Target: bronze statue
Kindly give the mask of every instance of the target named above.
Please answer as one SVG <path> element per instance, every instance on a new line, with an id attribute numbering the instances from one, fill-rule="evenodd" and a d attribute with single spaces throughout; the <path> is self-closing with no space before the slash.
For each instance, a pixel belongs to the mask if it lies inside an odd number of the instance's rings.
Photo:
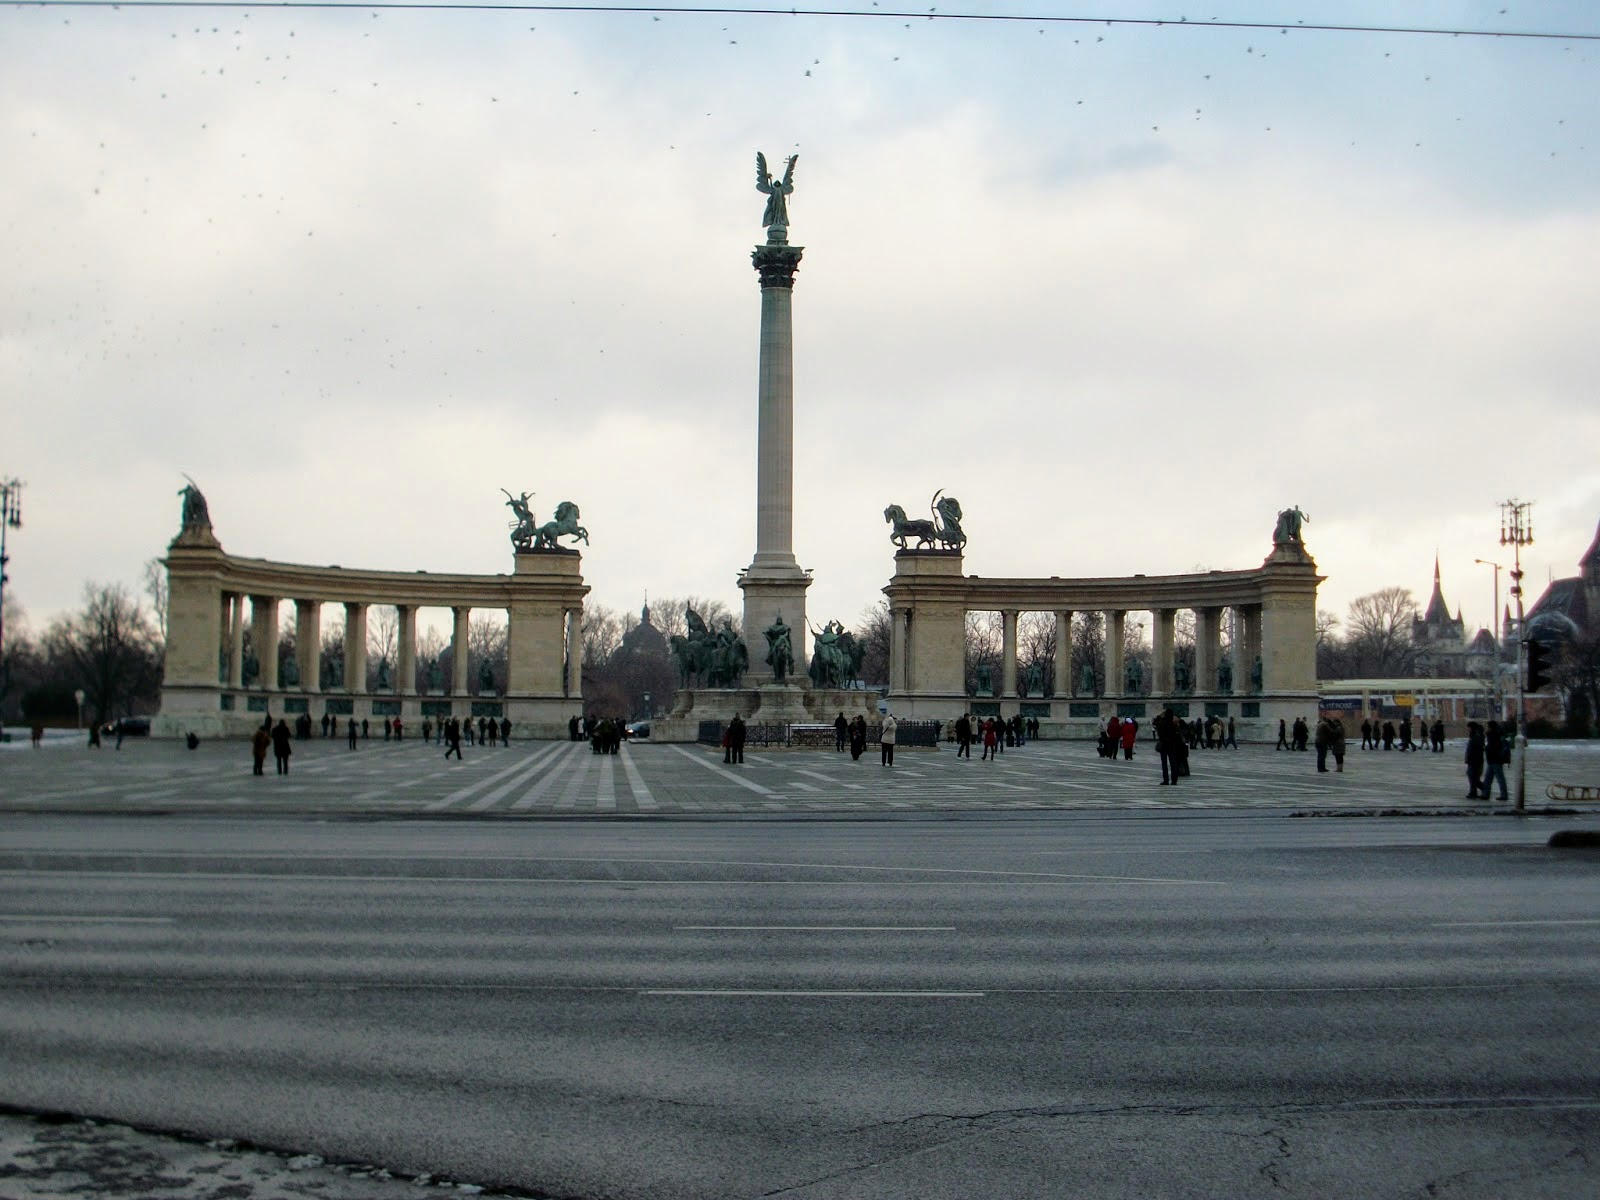
<path id="1" fill-rule="evenodd" d="M 388 690 L 390 686 L 390 670 L 387 658 L 380 658 L 378 665 L 376 680 L 376 686 L 378 690 Z"/>
<path id="2" fill-rule="evenodd" d="M 1262 689 L 1263 677 L 1263 664 L 1261 656 L 1257 655 L 1254 659 L 1250 672 L 1251 690 L 1259 693 Z"/>
<path id="3" fill-rule="evenodd" d="M 786 234 L 788 220 L 786 196 L 792 194 L 794 170 L 798 155 L 790 155 L 783 179 L 780 183 L 774 183 L 763 153 L 757 152 L 756 158 L 757 174 L 757 190 L 768 196 L 761 223 L 764 228 L 773 228 L 779 234 Z"/>
<path id="4" fill-rule="evenodd" d="M 916 538 L 916 549 L 931 549 L 935 547 L 948 551 L 961 551 L 967 540 L 960 523 L 963 515 L 959 502 L 953 497 L 942 497 L 942 490 L 935 493 L 930 506 L 934 520 L 908 520 L 904 508 L 893 503 L 884 510 L 884 520 L 892 525 L 891 542 L 901 549 L 906 549 L 909 538 Z"/>
<path id="5" fill-rule="evenodd" d="M 1087 696 L 1095 694 L 1096 682 L 1096 673 L 1092 662 L 1085 661 L 1080 668 L 1079 693 Z"/>
<path id="6" fill-rule="evenodd" d="M 975 669 L 975 694 L 979 696 L 994 696 L 992 669 L 988 664 L 979 664 Z"/>
<path id="7" fill-rule="evenodd" d="M 830 620 L 820 633 L 813 630 L 814 650 L 808 674 L 817 687 L 839 688 L 846 687 L 853 679 L 856 664 L 853 660 L 854 640 L 838 620 Z"/>
<path id="8" fill-rule="evenodd" d="M 478 679 L 480 694 L 493 695 L 495 690 L 493 670 L 491 664 L 486 660 L 481 663 Z"/>
<path id="9" fill-rule="evenodd" d="M 1188 693 L 1191 689 L 1191 672 L 1188 662 L 1182 658 L 1178 658 L 1174 664 L 1174 692 L 1181 694 Z"/>
<path id="10" fill-rule="evenodd" d="M 790 628 L 784 624 L 781 614 L 775 615 L 774 623 L 763 631 L 769 650 L 765 661 L 772 666 L 775 682 L 783 683 L 788 673 L 793 670 L 794 660 Z"/>
<path id="11" fill-rule="evenodd" d="M 1273 538 L 1276 545 L 1302 544 L 1302 524 L 1309 521 L 1309 516 L 1296 507 L 1279 512 Z"/>
<path id="12" fill-rule="evenodd" d="M 1125 690 L 1131 694 L 1141 694 L 1143 683 L 1143 669 L 1142 664 L 1138 658 L 1130 658 L 1125 667 Z"/>
<path id="13" fill-rule="evenodd" d="M 536 523 L 527 502 L 533 493 L 523 492 L 520 497 L 513 496 L 505 489 L 501 487 L 502 492 L 508 496 L 507 505 L 513 509 L 516 519 L 511 528 L 510 539 L 516 551 L 529 551 L 537 532 Z"/>
<path id="14" fill-rule="evenodd" d="M 554 519 L 539 528 L 532 546 L 533 550 L 550 550 L 559 549 L 557 539 L 561 536 L 569 536 L 588 544 L 587 530 L 577 522 L 580 512 L 577 505 L 569 501 L 563 501 L 557 506 Z"/>
<path id="15" fill-rule="evenodd" d="M 1222 692 L 1231 692 L 1233 680 L 1233 669 L 1230 657 L 1223 657 L 1217 668 L 1217 691 Z"/>
<path id="16" fill-rule="evenodd" d="M 748 651 L 743 641 L 734 630 L 731 619 L 725 617 L 721 626 L 714 635 L 710 649 L 710 669 L 708 675 L 709 686 L 731 688 L 737 687 L 748 668 Z"/>
<path id="17" fill-rule="evenodd" d="M 188 483 L 177 494 L 183 498 L 181 523 L 181 528 L 185 530 L 203 528 L 209 528 L 211 524 L 206 501 L 202 493 L 193 480 L 186 476 Z"/>

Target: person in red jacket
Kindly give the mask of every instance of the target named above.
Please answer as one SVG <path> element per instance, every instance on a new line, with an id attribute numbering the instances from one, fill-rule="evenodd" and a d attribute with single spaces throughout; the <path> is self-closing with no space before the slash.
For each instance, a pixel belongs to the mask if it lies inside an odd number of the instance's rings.
<path id="1" fill-rule="evenodd" d="M 1122 722 L 1120 733 L 1124 759 L 1132 760 L 1137 733 L 1137 723 L 1134 719 L 1130 718 Z"/>
<path id="2" fill-rule="evenodd" d="M 1106 726 L 1107 738 L 1107 757 L 1115 760 L 1118 747 L 1121 743 L 1122 720 L 1114 715 L 1109 718 Z"/>

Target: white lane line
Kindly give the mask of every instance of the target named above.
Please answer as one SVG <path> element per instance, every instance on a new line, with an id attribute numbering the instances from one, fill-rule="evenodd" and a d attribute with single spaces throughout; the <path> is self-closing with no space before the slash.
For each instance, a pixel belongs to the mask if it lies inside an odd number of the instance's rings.
<path id="1" fill-rule="evenodd" d="M 562 748 L 563 743 L 557 743 L 552 746 L 536 753 L 531 760 L 523 759 L 521 764 L 524 769 L 493 790 L 474 800 L 467 806 L 469 811 L 483 811 L 499 801 L 510 792 L 521 785 L 540 769 Z"/>
<path id="2" fill-rule="evenodd" d="M 320 874 L 293 872 L 201 872 L 97 871 L 0 868 L 0 878 L 19 878 L 108 879 L 162 885 L 192 881 L 279 881 L 389 883 L 412 885 L 421 883 L 472 884 L 510 884 L 543 886 L 632 884 L 680 887 L 848 887 L 930 888 L 973 887 L 1016 889 L 1047 887 L 1139 886 L 1169 883 L 1211 883 L 1204 881 L 1118 879 L 1114 877 L 1070 877 L 1036 878 L 1025 881 L 972 879 L 920 881 L 914 880 L 817 880 L 795 879 L 755 880 L 703 879 L 666 879 L 646 877 L 563 877 L 559 878 L 348 874 Z"/>
<path id="3" fill-rule="evenodd" d="M 977 991 L 849 990 L 709 989 L 652 989 L 639 989 L 639 995 L 662 997 L 737 997 L 760 998 L 910 998 L 938 999 L 969 998 L 982 998 L 986 993 Z"/>
<path id="4" fill-rule="evenodd" d="M 594 760 L 600 756 L 594 754 L 591 746 L 591 752 L 586 755 L 581 755 L 579 763 L 574 771 L 566 788 L 560 798 L 553 806 L 555 810 L 576 810 L 577 799 L 587 781 L 589 773 L 595 764 Z"/>
<path id="5" fill-rule="evenodd" d="M 797 781 L 791 781 L 791 785 L 794 789 L 806 792 L 817 793 L 823 790 L 813 785 L 804 783 Z"/>
<path id="6" fill-rule="evenodd" d="M 574 749 L 553 761 L 551 768 L 528 793 L 510 805 L 511 811 L 523 811 L 533 807 L 562 775 L 578 760 L 577 756 L 582 751 Z M 583 746 L 583 743 L 577 743 L 576 746 Z"/>
<path id="7" fill-rule="evenodd" d="M 526 760 L 520 760 L 501 771 L 463 787 L 423 806 L 423 811 L 436 811 L 441 810 L 519 771 L 526 769 L 527 765 Z"/>
<path id="8" fill-rule="evenodd" d="M 672 749 L 694 763 L 712 772 L 729 781 L 765 797 L 772 797 L 776 794 L 770 789 L 750 781 L 735 771 L 724 772 L 719 769 L 721 765 L 708 760 L 706 756 L 689 751 L 678 745 L 673 745 Z"/>
<path id="9" fill-rule="evenodd" d="M 956 927 L 952 926 L 837 926 L 815 925 L 679 925 L 671 927 L 675 930 L 702 931 L 797 931 L 820 932 L 842 932 L 846 931 L 877 932 L 893 931 L 898 932 L 923 931 L 954 932 Z"/>
<path id="10" fill-rule="evenodd" d="M 628 745 L 624 742 L 620 755 L 628 784 L 641 811 L 655 811 L 659 808 L 652 792 L 645 783 L 633 759 L 633 755 Z"/>
<path id="11" fill-rule="evenodd" d="M 1434 922 L 1434 930 L 1472 930 L 1472 928 L 1490 928 L 1501 925 L 1600 925 L 1600 918 L 1580 917 L 1551 917 L 1544 920 L 1526 920 L 1526 922 Z"/>
<path id="12" fill-rule="evenodd" d="M 175 924 L 175 918 L 165 917 L 91 916 L 85 915 L 0 915 L 0 921 L 27 924 L 83 923 L 100 924 L 107 923 L 130 924 Z"/>
<path id="13" fill-rule="evenodd" d="M 616 811 L 615 769 L 614 756 L 606 753 L 602 758 L 596 805 L 598 811 Z"/>

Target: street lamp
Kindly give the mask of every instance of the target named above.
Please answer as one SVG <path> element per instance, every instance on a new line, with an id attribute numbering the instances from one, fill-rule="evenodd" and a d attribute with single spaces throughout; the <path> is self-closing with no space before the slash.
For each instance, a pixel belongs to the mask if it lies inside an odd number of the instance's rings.
<path id="1" fill-rule="evenodd" d="M 83 726 L 82 718 L 83 706 L 85 698 L 85 691 L 81 688 L 74 690 L 74 695 L 77 707 L 77 725 L 80 732 Z"/>
<path id="2" fill-rule="evenodd" d="M 1503 713 L 1503 695 L 1500 687 L 1499 656 L 1503 646 L 1502 641 L 1505 631 L 1499 624 L 1500 620 L 1499 577 L 1503 565 L 1493 561 L 1476 558 L 1474 564 L 1491 566 L 1494 570 L 1494 598 L 1491 619 L 1491 629 L 1495 634 L 1496 656 L 1491 666 L 1494 685 L 1493 703 L 1497 712 Z"/>
<path id="3" fill-rule="evenodd" d="M 653 714 L 651 706 L 651 693 L 647 691 L 643 693 L 645 713 L 645 719 L 650 719 Z"/>
<path id="4" fill-rule="evenodd" d="M 9 671 L 4 664 L 3 607 L 4 585 L 8 579 L 5 569 L 9 559 L 5 547 L 7 529 L 20 527 L 20 496 L 23 483 L 13 478 L 0 480 L 0 701 L 9 689 Z"/>
<path id="5" fill-rule="evenodd" d="M 1511 594 L 1517 603 L 1518 677 L 1517 745 L 1519 749 L 1515 807 L 1519 812 L 1525 808 L 1526 759 L 1527 753 L 1525 682 L 1523 663 L 1525 639 L 1523 592 L 1521 584 L 1523 573 L 1520 566 L 1520 548 L 1534 542 L 1530 511 L 1532 502 L 1521 502 L 1513 498 L 1501 503 L 1501 521 L 1500 544 L 1514 547 L 1514 564 L 1510 574 L 1512 581 Z"/>

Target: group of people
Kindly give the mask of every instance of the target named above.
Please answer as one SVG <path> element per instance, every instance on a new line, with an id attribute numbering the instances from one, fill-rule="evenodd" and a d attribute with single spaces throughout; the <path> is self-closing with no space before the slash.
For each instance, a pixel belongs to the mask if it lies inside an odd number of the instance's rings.
<path id="1" fill-rule="evenodd" d="M 1341 718 L 1335 716 L 1320 718 L 1316 727 L 1315 744 L 1317 759 L 1317 772 L 1327 773 L 1327 759 L 1331 754 L 1336 764 L 1336 772 L 1342 772 L 1346 748 L 1346 732 Z M 1305 722 L 1298 717 L 1295 723 L 1297 727 L 1296 737 L 1300 742 L 1297 748 L 1304 749 L 1303 734 Z"/>
<path id="2" fill-rule="evenodd" d="M 1037 719 L 1014 716 L 1009 719 L 988 717 L 975 724 L 970 715 L 963 713 L 954 724 L 954 736 L 957 746 L 957 758 L 969 758 L 973 741 L 981 741 L 983 749 L 981 760 L 995 761 L 1004 748 L 1024 746 L 1029 737 L 1037 735 L 1038 725 Z"/>
<path id="3" fill-rule="evenodd" d="M 620 751 L 620 747 L 627 734 L 626 722 L 619 718 L 597 718 L 591 715 L 585 718 L 583 725 L 585 738 L 589 741 L 593 754 L 617 755 Z"/>
<path id="4" fill-rule="evenodd" d="M 1103 758 L 1116 759 L 1120 750 L 1124 760 L 1132 760 L 1138 733 L 1138 721 L 1132 717 L 1125 718 L 1114 715 L 1101 720 L 1097 737 L 1097 754 Z"/>
<path id="5" fill-rule="evenodd" d="M 1466 772 L 1469 783 L 1467 798 L 1491 799 L 1492 785 L 1498 782 L 1499 802 L 1508 802 L 1508 790 L 1504 769 L 1511 761 L 1514 736 L 1496 720 L 1490 719 L 1486 726 L 1476 721 L 1468 721 L 1468 735 L 1465 753 Z"/>
<path id="6" fill-rule="evenodd" d="M 847 719 L 841 711 L 834 722 L 835 740 L 835 752 L 842 753 L 848 748 L 853 761 L 858 761 L 864 752 L 868 741 L 869 732 L 865 716 L 858 714 L 852 719 Z M 883 765 L 892 766 L 897 735 L 897 723 L 892 714 L 886 714 L 880 730 L 880 759 Z"/>
<path id="7" fill-rule="evenodd" d="M 1363 737 L 1362 748 L 1376 750 L 1381 745 L 1383 750 L 1417 751 L 1424 748 L 1413 739 L 1413 725 L 1410 716 L 1401 719 L 1397 728 L 1393 721 L 1383 721 L 1363 720 L 1361 727 Z M 1418 732 L 1427 742 L 1431 751 L 1440 753 L 1444 752 L 1445 730 L 1443 721 L 1436 719 L 1430 726 L 1425 718 L 1420 721 Z"/>

